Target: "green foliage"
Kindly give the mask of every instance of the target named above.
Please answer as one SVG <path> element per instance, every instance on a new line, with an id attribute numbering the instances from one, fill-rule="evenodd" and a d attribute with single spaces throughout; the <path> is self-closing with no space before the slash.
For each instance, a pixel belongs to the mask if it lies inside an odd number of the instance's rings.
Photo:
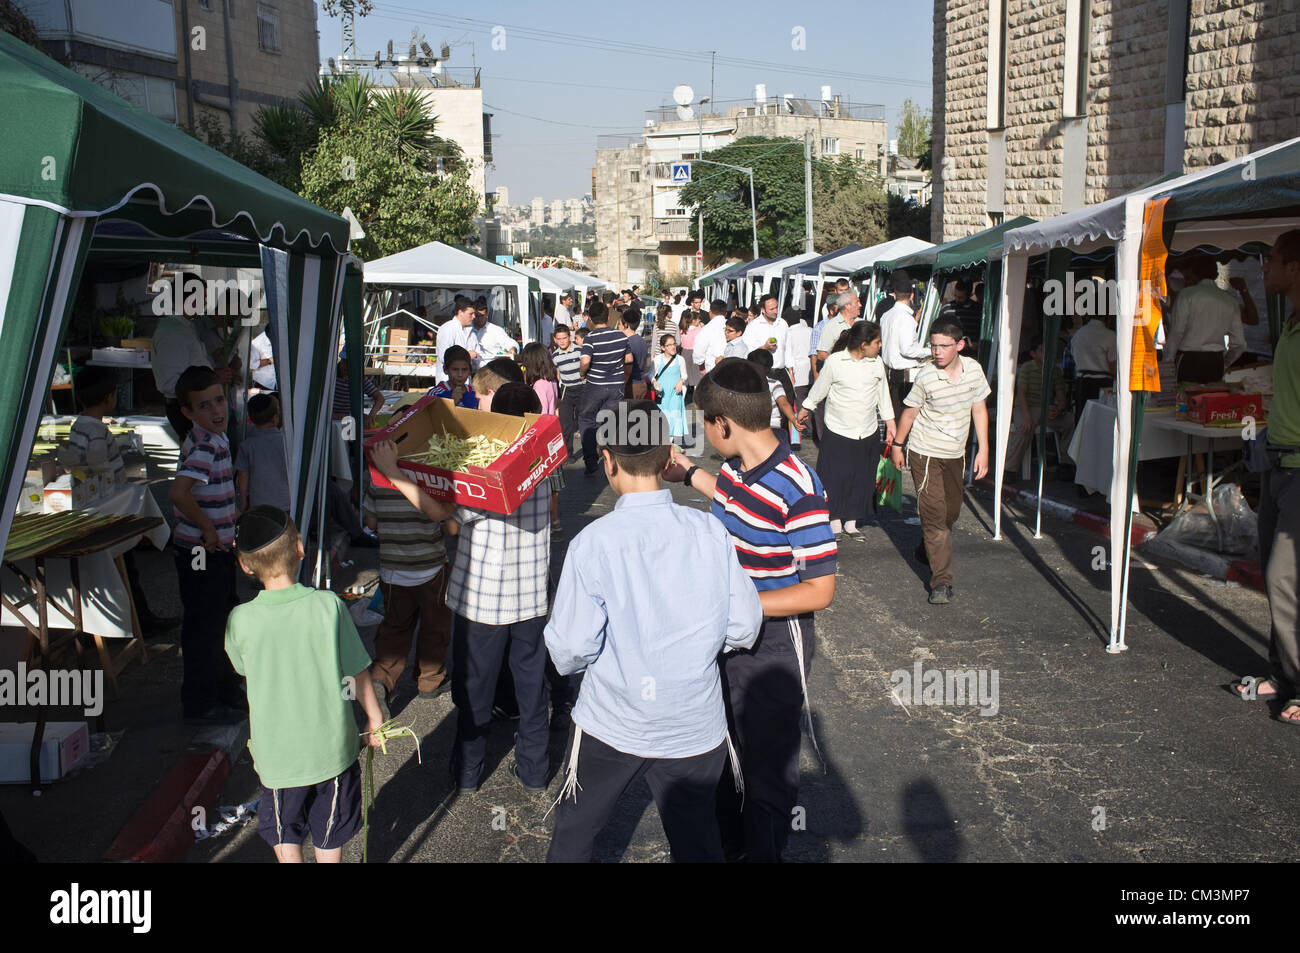
<path id="1" fill-rule="evenodd" d="M 889 226 L 888 239 L 893 239 L 905 236 L 916 237 L 926 241 L 931 241 L 931 204 L 918 205 L 891 193 L 888 197 L 889 208 L 888 217 Z"/>
<path id="2" fill-rule="evenodd" d="M 814 177 L 813 205 L 814 243 L 817 250 L 828 251 L 856 243 L 865 247 L 885 241 L 888 236 L 888 198 L 880 183 L 880 178 L 846 156 L 841 156 L 839 162 L 832 167 L 821 165 Z"/>
<path id="3" fill-rule="evenodd" d="M 909 98 L 904 101 L 898 127 L 898 154 L 914 159 L 930 153 L 931 121 L 929 111 L 924 111 Z"/>
<path id="4" fill-rule="evenodd" d="M 746 137 L 703 156 L 708 160 L 753 168 L 760 257 L 773 257 L 795 254 L 802 250 L 804 235 L 804 167 L 801 141 L 787 138 Z M 752 253 L 752 224 L 748 174 L 736 170 L 698 162 L 693 169 L 693 181 L 681 190 L 680 205 L 691 209 L 691 238 L 698 240 L 696 208 L 702 207 L 704 218 L 704 244 L 711 253 L 749 257 Z"/>
<path id="5" fill-rule="evenodd" d="M 434 177 L 408 159 L 399 158 L 390 132 L 378 118 L 371 115 L 356 123 L 341 122 L 336 128 L 322 130 L 317 148 L 303 160 L 302 195 L 336 214 L 349 206 L 367 233 L 366 238 L 354 243 L 354 249 L 365 258 L 384 256 L 435 240 L 458 245 L 471 233 L 478 208 L 477 195 L 469 185 L 467 169 Z"/>

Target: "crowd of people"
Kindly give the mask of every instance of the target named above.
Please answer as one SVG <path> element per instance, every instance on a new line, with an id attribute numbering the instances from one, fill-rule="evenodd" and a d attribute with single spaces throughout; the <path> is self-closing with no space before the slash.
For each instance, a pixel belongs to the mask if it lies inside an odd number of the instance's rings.
<path id="1" fill-rule="evenodd" d="M 978 339 L 981 307 L 972 287 L 961 282 L 920 343 L 912 281 L 900 272 L 873 320 L 862 320 L 862 299 L 843 281 L 816 325 L 779 312 L 774 295 L 743 309 L 695 293 L 642 310 L 634 291 L 593 298 L 579 314 L 566 294 L 549 314 L 549 339 L 498 356 L 455 341 L 440 349 L 437 397 L 501 414 L 555 413 L 588 480 L 604 475 L 619 501 L 572 540 L 558 574 L 551 572 L 563 467 L 508 515 L 442 502 L 421 491 L 400 466 L 392 442 L 372 446 L 371 462 L 390 485 L 366 490 L 361 514 L 378 537 L 384 617 L 370 658 L 341 602 L 297 583 L 304 546 L 280 499 L 245 472 L 267 467 L 272 441 L 246 440 L 237 462 L 230 457 L 221 375 L 209 367 L 189 367 L 175 381 L 177 407 L 192 425 L 171 495 L 177 513 L 177 569 L 185 610 L 185 704 L 187 712 L 234 701 L 244 676 L 254 761 L 266 790 L 259 829 L 281 861 L 297 861 L 309 833 L 320 860 L 336 860 L 359 824 L 358 733 L 350 729 L 352 699 L 365 711 L 364 741 L 373 745 L 413 643 L 420 694 L 450 693 L 457 713 L 451 777 L 462 795 L 478 791 L 493 711 L 517 710 L 512 777 L 529 794 L 547 790 L 551 730 L 568 728 L 549 861 L 586 861 L 621 796 L 637 778 L 650 785 L 675 861 L 780 860 L 798 796 L 799 752 L 816 615 L 833 601 L 839 545 L 860 540 L 876 515 L 875 473 L 882 456 L 912 476 L 923 537 L 913 556 L 929 568 L 928 602 L 940 606 L 954 599 L 952 528 L 961 510 L 966 455 L 974 432 L 973 477 L 984 477 L 989 467 L 988 381 L 967 348 Z M 1275 621 L 1272 673 L 1240 688 L 1245 700 L 1293 694 L 1300 675 L 1294 632 L 1294 546 L 1266 562 Z M 1061 367 L 1032 327 L 1016 395 L 1013 461 L 1042 412 L 1045 366 Z M 1114 339 L 1104 320 L 1070 329 L 1075 390 L 1114 371 Z M 1262 526 L 1270 538 L 1294 531 L 1284 468 L 1267 484 Z M 1300 413 L 1281 395 L 1277 447 L 1283 459 L 1300 462 Z M 1185 301 L 1178 341 L 1206 339 L 1198 297 L 1226 311 L 1205 289 Z M 1048 426 L 1065 436 L 1073 416 L 1062 374 L 1053 373 Z M 1294 295 L 1300 268 L 1300 232 L 1268 280 Z M 709 514 L 676 504 L 664 483 L 679 482 L 710 501 Z M 234 609 L 235 574 L 255 577 L 260 593 Z M 279 425 L 273 396 L 249 411 L 261 429 Z M 458 298 L 452 336 L 474 324 L 474 302 Z M 797 453 L 804 434 L 819 444 L 816 470 Z M 698 453 L 700 434 L 721 463 L 716 472 Z M 1210 373 L 1197 358 L 1179 361 L 1192 374 Z M 270 631 L 295 633 L 277 641 L 258 636 Z"/>

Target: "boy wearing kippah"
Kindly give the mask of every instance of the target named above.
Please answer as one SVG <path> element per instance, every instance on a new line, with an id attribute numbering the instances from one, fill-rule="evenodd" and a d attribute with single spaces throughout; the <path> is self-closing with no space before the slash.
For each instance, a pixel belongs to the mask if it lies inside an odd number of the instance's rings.
<path id="1" fill-rule="evenodd" d="M 676 450 L 664 479 L 683 482 L 712 501 L 712 513 L 730 532 L 740 563 L 758 591 L 765 619 L 754 648 L 724 656 L 721 669 L 729 703 L 730 726 L 739 747 L 744 791 L 743 808 L 725 780 L 718 789 L 723 841 L 729 858 L 761 862 L 778 862 L 791 828 L 791 813 L 798 800 L 800 721 L 806 701 L 806 658 L 812 647 L 814 612 L 826 608 L 834 597 L 837 548 L 830 525 L 828 501 L 819 478 L 770 427 L 771 399 L 766 379 L 754 363 L 727 357 L 702 379 L 694 398 L 704 418 L 706 438 L 726 458 L 720 474 L 714 478 Z"/>
<path id="2" fill-rule="evenodd" d="M 658 479 L 670 458 L 670 429 L 661 412 L 649 401 L 623 401 L 597 434 L 605 473 L 619 498 L 613 511 L 586 527 L 570 544 L 544 638 L 557 669 L 563 676 L 586 669 L 573 715 L 574 729 L 548 862 L 590 861 L 594 840 L 610 818 L 621 795 L 633 781 L 644 777 L 653 794 L 675 862 L 723 861 L 716 811 L 716 792 L 727 755 L 727 727 L 717 658 L 721 651 L 750 648 L 758 635 L 762 612 L 757 592 L 741 567 L 725 527 L 705 513 L 675 504 Z M 653 589 L 624 582 L 654 576 Z M 656 594 L 673 592 L 667 603 Z"/>
<path id="3" fill-rule="evenodd" d="M 358 699 L 367 716 L 367 743 L 380 746 L 372 734 L 384 722 L 368 671 L 370 660 L 344 603 L 332 592 L 305 587 L 296 581 L 305 550 L 295 526 L 286 513 L 271 506 L 256 506 L 238 520 L 235 546 L 241 571 L 257 578 L 264 588 L 253 600 L 232 610 L 225 629 L 225 650 L 235 670 L 246 677 L 250 714 L 250 750 L 264 791 L 258 810 L 260 835 L 272 846 L 280 863 L 301 863 L 304 836 L 311 834 L 317 862 L 339 863 L 343 846 L 361 828 L 361 794 L 358 733 L 350 699 Z"/>

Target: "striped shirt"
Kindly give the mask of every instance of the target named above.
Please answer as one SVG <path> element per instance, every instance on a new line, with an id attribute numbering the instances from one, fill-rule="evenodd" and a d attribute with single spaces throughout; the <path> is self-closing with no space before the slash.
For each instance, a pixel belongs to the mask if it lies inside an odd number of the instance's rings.
<path id="1" fill-rule="evenodd" d="M 124 469 L 124 463 L 116 439 L 100 419 L 80 414 L 70 428 L 68 444 L 71 455 L 76 462 L 82 465 L 111 470 L 115 475 Z"/>
<path id="2" fill-rule="evenodd" d="M 607 328 L 601 328 L 587 334 L 581 349 L 581 357 L 589 357 L 591 360 L 585 382 L 595 385 L 623 385 L 624 381 L 623 371 L 625 355 L 629 353 L 629 339 L 620 331 Z"/>
<path id="3" fill-rule="evenodd" d="M 740 563 L 760 592 L 786 587 L 809 579 L 836 573 L 837 544 L 830 526 L 827 497 L 818 476 L 782 442 L 772 456 L 748 473 L 740 471 L 740 458 L 726 460 L 717 479 L 711 512 L 729 529 Z"/>
<path id="4" fill-rule="evenodd" d="M 194 480 L 190 491 L 199 507 L 212 522 L 222 545 L 233 546 L 235 533 L 236 507 L 236 489 L 228 436 L 224 434 L 213 434 L 196 425 L 182 443 L 176 476 Z M 183 515 L 179 508 L 173 507 L 175 519 L 173 537 L 179 547 L 186 549 L 203 543 L 203 531 Z"/>
<path id="5" fill-rule="evenodd" d="M 378 520 L 380 572 L 383 581 L 391 583 L 398 582 L 393 576 L 400 573 L 403 585 L 413 585 L 434 577 L 446 561 L 441 524 L 431 520 L 410 504 L 402 494 L 396 490 L 371 486 L 363 499 L 362 516 Z"/>
<path id="6" fill-rule="evenodd" d="M 559 376 L 559 383 L 565 387 L 580 386 L 583 382 L 580 372 L 580 367 L 582 352 L 580 348 L 572 346 L 566 352 L 553 348 L 551 355 Z"/>
<path id="7" fill-rule="evenodd" d="M 350 415 L 352 411 L 350 389 L 350 380 L 339 376 L 336 381 L 332 409 L 332 414 L 336 419 Z M 378 386 L 370 376 L 363 376 L 363 393 L 375 400 L 383 401 L 383 396 Z"/>
<path id="8" fill-rule="evenodd" d="M 908 450 L 923 455 L 943 459 L 956 459 L 964 457 L 971 421 L 971 406 L 984 399 L 992 392 L 978 361 L 958 354 L 961 365 L 961 373 L 956 383 L 951 380 L 946 371 L 931 363 L 921 368 L 911 389 L 904 399 L 904 406 L 921 408 L 907 437 Z"/>

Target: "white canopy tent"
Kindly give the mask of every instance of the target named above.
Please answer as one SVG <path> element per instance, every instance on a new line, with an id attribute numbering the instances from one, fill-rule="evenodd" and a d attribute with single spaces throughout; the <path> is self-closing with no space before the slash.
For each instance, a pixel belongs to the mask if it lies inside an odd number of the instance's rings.
<path id="1" fill-rule="evenodd" d="M 481 258 L 467 251 L 439 242 L 432 242 L 364 264 L 363 281 L 368 291 L 405 288 L 438 289 L 450 292 L 470 291 L 487 292 L 491 318 L 503 326 L 508 326 L 512 317 L 518 319 L 524 343 L 538 339 L 539 328 L 528 313 L 529 276 Z"/>
<path id="2" fill-rule="evenodd" d="M 817 252 L 806 252 L 801 254 L 775 259 L 763 265 L 750 274 L 750 278 L 758 278 L 761 282 L 761 294 L 777 293 L 785 268 L 819 257 Z"/>
<path id="3" fill-rule="evenodd" d="M 848 277 L 862 268 L 870 266 L 879 260 L 890 260 L 934 246 L 932 243 L 910 236 L 905 236 L 866 248 L 855 250 L 822 262 L 816 276 L 806 276 L 815 280 L 812 320 L 815 326 L 820 311 L 823 294 L 823 283 L 829 278 Z"/>
<path id="4" fill-rule="evenodd" d="M 1111 494 L 1111 626 L 1108 653 L 1125 651 L 1128 569 L 1131 550 L 1131 510 L 1130 451 L 1133 441 L 1131 376 L 1136 313 L 1138 308 L 1144 216 L 1148 200 L 1184 187 L 1208 176 L 1239 167 L 1245 177 L 1252 174 L 1254 159 L 1297 143 L 1292 141 L 1149 187 L 1075 212 L 1007 231 L 1003 241 L 1004 249 L 997 370 L 997 446 L 994 466 L 995 498 L 994 539 L 1001 539 L 1002 482 L 1014 400 L 1016 364 L 1029 259 L 1059 248 L 1082 253 L 1114 245 L 1118 301 L 1117 326 L 1117 410 Z M 1231 223 L 1187 223 L 1178 231 L 1174 248 L 1191 248 L 1202 243 L 1220 244 L 1231 229 Z M 1240 229 L 1233 233 L 1232 245 L 1286 230 L 1275 221 L 1252 221 L 1249 234 Z"/>

